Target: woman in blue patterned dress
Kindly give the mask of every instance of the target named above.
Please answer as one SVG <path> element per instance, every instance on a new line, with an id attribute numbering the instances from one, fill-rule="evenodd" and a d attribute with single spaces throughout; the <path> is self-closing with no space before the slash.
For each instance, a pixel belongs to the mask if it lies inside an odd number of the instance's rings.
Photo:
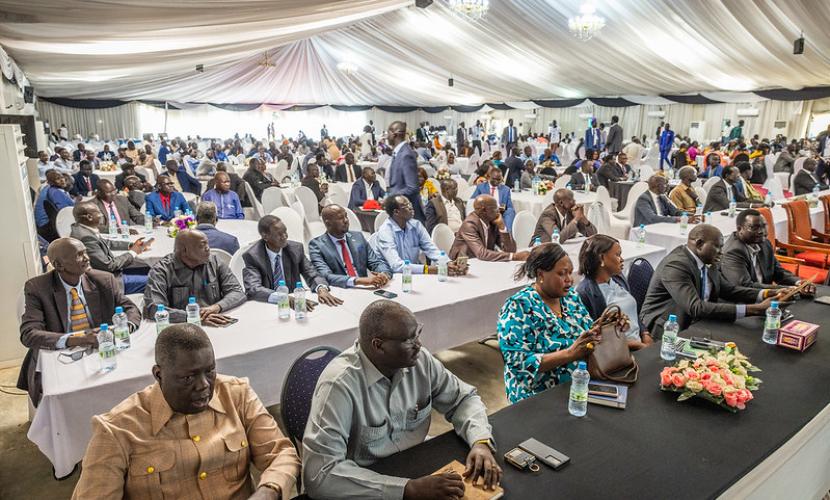
<path id="1" fill-rule="evenodd" d="M 578 361 L 583 359 L 590 353 L 593 343 L 600 341 L 599 330 L 591 328 L 594 322 L 572 286 L 573 264 L 559 244 L 547 243 L 534 248 L 515 276 L 517 280 L 528 278 L 535 281 L 509 298 L 501 309 L 497 328 L 500 347 L 505 361 L 504 374 L 507 397 L 513 403 L 534 395 L 558 384 L 569 381 Z"/>

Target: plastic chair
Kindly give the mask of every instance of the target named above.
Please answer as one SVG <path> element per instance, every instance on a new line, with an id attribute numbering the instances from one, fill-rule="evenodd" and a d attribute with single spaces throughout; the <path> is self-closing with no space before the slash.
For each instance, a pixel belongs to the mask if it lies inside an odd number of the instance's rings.
<path id="1" fill-rule="evenodd" d="M 254 220 L 259 221 L 265 214 L 262 204 L 259 199 L 257 199 L 251 186 L 246 181 L 245 187 L 248 199 L 251 203 L 253 214 Z"/>
<path id="2" fill-rule="evenodd" d="M 267 188 L 263 191 L 261 204 L 262 206 L 263 213 L 268 214 L 278 207 L 282 207 L 289 206 L 280 188 L 273 186 Z"/>
<path id="3" fill-rule="evenodd" d="M 240 284 L 243 284 L 243 271 L 244 265 L 243 254 L 253 246 L 257 241 L 253 241 L 241 246 L 240 249 L 235 252 L 231 258 L 229 265 L 231 271 L 237 279 Z"/>
<path id="4" fill-rule="evenodd" d="M 376 233 L 389 217 L 388 213 L 384 211 L 383 212 L 379 212 L 374 222 L 374 232 Z"/>
<path id="5" fill-rule="evenodd" d="M 589 207 L 586 216 L 589 221 L 596 227 L 599 234 L 606 234 L 610 232 L 611 226 L 611 220 L 610 211 L 603 201 L 598 200 Z"/>
<path id="6" fill-rule="evenodd" d="M 358 218 L 354 212 L 350 209 L 345 206 L 341 205 L 345 210 L 347 214 L 347 217 L 349 221 L 349 226 L 350 230 L 358 231 L 362 230 L 362 226 Z"/>
<path id="7" fill-rule="evenodd" d="M 328 364 L 341 353 L 334 347 L 322 346 L 313 348 L 303 353 L 293 362 L 286 375 L 281 392 L 280 405 L 281 418 L 287 435 L 296 447 L 300 447 L 308 418 L 315 389 L 318 379 Z"/>
<path id="8" fill-rule="evenodd" d="M 624 208 L 618 212 L 614 212 L 612 216 L 626 221 L 633 222 L 633 216 L 637 200 L 640 196 L 648 190 L 648 184 L 644 181 L 639 181 L 633 185 L 629 191 Z"/>
<path id="9" fill-rule="evenodd" d="M 646 295 L 654 270 L 649 261 L 644 258 L 636 258 L 630 267 L 627 279 L 629 284 L 630 292 L 636 301 L 638 312 L 640 311 L 644 302 Z"/>
<path id="10" fill-rule="evenodd" d="M 712 186 L 717 183 L 721 180 L 721 177 L 715 176 L 713 176 L 706 180 L 706 181 L 703 185 L 703 189 L 708 193 Z"/>
<path id="11" fill-rule="evenodd" d="M 649 165 L 645 164 L 640 165 L 639 175 L 640 179 L 647 180 L 655 173 L 654 169 Z"/>
<path id="12" fill-rule="evenodd" d="M 271 214 L 277 217 L 285 224 L 287 231 L 289 240 L 300 242 L 304 242 L 304 231 L 303 220 L 297 212 L 291 208 L 287 207 L 278 207 L 271 212 Z"/>
<path id="13" fill-rule="evenodd" d="M 232 259 L 232 255 L 226 251 L 222 249 L 216 248 L 210 248 L 211 255 L 217 256 L 220 261 L 229 266 Z M 241 280 L 240 283 L 241 285 Z"/>
<path id="14" fill-rule="evenodd" d="M 73 207 L 63 207 L 57 214 L 55 221 L 55 225 L 58 236 L 63 237 L 68 237 L 71 233 L 71 225 L 75 222 L 73 214 Z"/>
<path id="15" fill-rule="evenodd" d="M 455 235 L 448 225 L 439 222 L 433 229 L 431 236 L 433 243 L 441 250 L 448 254 L 455 239 Z M 515 221 L 514 223 L 514 231 L 515 229 Z"/>
<path id="16" fill-rule="evenodd" d="M 537 222 L 532 213 L 526 210 L 522 210 L 517 213 L 514 219 L 512 229 L 512 235 L 517 247 L 523 247 L 532 245 L 531 239 Z"/>
<path id="17" fill-rule="evenodd" d="M 783 200 L 785 197 L 783 186 L 780 180 L 776 175 L 768 177 L 767 181 L 764 183 L 764 187 L 768 190 L 774 200 Z"/>
<path id="18" fill-rule="evenodd" d="M 564 174 L 556 179 L 554 182 L 554 187 L 557 188 L 565 188 L 570 181 L 571 177 L 572 176 L 568 174 Z"/>
<path id="19" fill-rule="evenodd" d="M 698 196 L 698 200 L 701 206 L 705 206 L 706 200 L 708 196 L 708 192 L 703 189 L 703 188 L 699 186 L 695 186 L 694 189 Z"/>

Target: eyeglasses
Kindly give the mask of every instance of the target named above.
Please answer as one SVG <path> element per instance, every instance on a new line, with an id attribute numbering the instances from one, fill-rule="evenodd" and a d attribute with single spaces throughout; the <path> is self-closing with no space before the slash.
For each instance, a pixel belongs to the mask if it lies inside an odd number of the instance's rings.
<path id="1" fill-rule="evenodd" d="M 420 323 L 418 323 L 416 328 L 415 335 L 405 340 L 396 339 L 385 337 L 376 337 L 385 340 L 389 340 L 396 341 L 408 347 L 414 347 L 420 340 L 420 336 L 421 336 L 424 325 Z"/>
<path id="2" fill-rule="evenodd" d="M 78 350 L 71 352 L 60 352 L 58 359 L 62 364 L 71 364 L 80 360 L 86 355 L 93 353 L 93 348 L 90 346 L 83 350 Z"/>

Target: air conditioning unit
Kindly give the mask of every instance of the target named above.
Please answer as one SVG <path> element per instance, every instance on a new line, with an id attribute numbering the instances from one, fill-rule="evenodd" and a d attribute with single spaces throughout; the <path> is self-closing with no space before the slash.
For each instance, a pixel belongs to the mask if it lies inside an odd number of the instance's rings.
<path id="1" fill-rule="evenodd" d="M 594 115 L 591 113 L 583 113 L 579 115 L 580 120 L 581 119 L 588 119 L 593 118 Z"/>
<path id="2" fill-rule="evenodd" d="M 688 135 L 691 141 L 697 141 L 700 143 L 705 143 L 705 135 L 706 121 L 694 121 L 690 122 L 689 131 Z"/>
<path id="3" fill-rule="evenodd" d="M 773 133 L 777 135 L 778 134 L 786 135 L 788 126 L 788 121 L 775 121 L 773 127 Z"/>
<path id="4" fill-rule="evenodd" d="M 649 111 L 646 115 L 650 118 L 659 118 L 661 119 L 665 117 L 665 111 L 659 110 L 657 111 Z"/>
<path id="5" fill-rule="evenodd" d="M 738 117 L 755 117 L 759 116 L 760 110 L 756 108 L 745 108 L 741 109 L 738 109 L 736 113 Z"/>

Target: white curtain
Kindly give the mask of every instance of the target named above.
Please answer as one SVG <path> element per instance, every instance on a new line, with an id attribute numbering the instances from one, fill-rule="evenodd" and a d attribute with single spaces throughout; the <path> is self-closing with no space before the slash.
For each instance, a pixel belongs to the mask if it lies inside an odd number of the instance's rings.
<path id="1" fill-rule="evenodd" d="M 102 140 L 131 137 L 141 137 L 141 130 L 138 117 L 138 107 L 144 105 L 134 102 L 112 108 L 96 109 L 84 109 L 67 107 L 39 100 L 37 106 L 40 121 L 49 121 L 51 130 L 57 131 L 61 124 L 65 124 L 73 137 L 77 134 L 81 135 L 84 139 L 95 134 L 99 135 Z"/>

